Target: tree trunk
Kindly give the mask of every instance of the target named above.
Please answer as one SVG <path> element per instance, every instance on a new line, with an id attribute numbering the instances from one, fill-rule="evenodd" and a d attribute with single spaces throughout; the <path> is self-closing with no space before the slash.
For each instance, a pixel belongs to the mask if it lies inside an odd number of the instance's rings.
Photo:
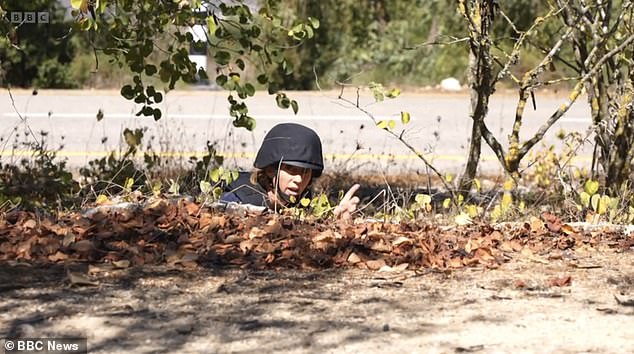
<path id="1" fill-rule="evenodd" d="M 470 113 L 472 120 L 472 129 L 468 160 L 459 182 L 459 193 L 463 195 L 469 192 L 477 172 L 481 152 L 482 138 L 482 129 L 488 110 L 489 99 L 493 89 L 491 50 L 489 32 L 495 9 L 493 3 L 489 0 L 475 1 L 472 19 L 479 19 L 479 23 L 473 23 L 480 28 L 470 28 L 470 48 L 469 73 L 470 101 L 471 106 Z"/>

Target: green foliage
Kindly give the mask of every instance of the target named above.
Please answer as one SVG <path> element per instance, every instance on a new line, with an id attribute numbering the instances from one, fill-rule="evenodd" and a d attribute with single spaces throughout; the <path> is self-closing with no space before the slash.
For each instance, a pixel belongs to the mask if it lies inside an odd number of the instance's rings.
<path id="1" fill-rule="evenodd" d="M 16 26 L 8 21 L 8 17 L 0 16 L 0 59 L 0 84 L 25 87 L 36 85 L 42 87 L 61 87 L 66 88 L 75 87 L 69 76 L 67 66 L 73 59 L 77 49 L 71 42 L 69 36 L 70 25 L 63 21 L 65 11 L 57 0 L 36 0 L 32 1 L 14 0 L 7 0 L 2 2 L 1 9 L 7 12 L 36 12 L 45 10 L 49 12 L 49 23 L 23 23 Z"/>
<path id="2" fill-rule="evenodd" d="M 33 86 L 45 88 L 76 88 L 78 83 L 71 78 L 69 67 L 65 64 L 61 63 L 56 59 L 48 59 L 40 63 L 37 76 L 33 81 Z"/>
<path id="3" fill-rule="evenodd" d="M 253 130 L 256 121 L 250 116 L 244 100 L 255 94 L 255 83 L 246 78 L 247 70 L 256 72 L 258 84 L 267 86 L 271 94 L 277 94 L 280 86 L 265 73 L 264 68 L 278 62 L 286 74 L 292 72 L 293 68 L 284 58 L 285 47 L 293 46 L 313 37 L 314 31 L 319 25 L 319 20 L 312 18 L 304 22 L 298 22 L 290 29 L 282 28 L 279 20 L 271 15 L 264 6 L 258 13 L 253 13 L 250 7 L 239 1 L 161 1 L 111 0 L 100 2 L 100 8 L 95 10 L 97 18 L 93 18 L 84 1 L 75 1 L 76 30 L 94 32 L 93 45 L 121 66 L 127 68 L 133 73 L 132 80 L 121 88 L 121 96 L 143 106 L 136 115 L 150 116 L 157 120 L 161 118 L 161 111 L 154 106 L 162 101 L 163 93 L 173 89 L 178 82 L 192 83 L 209 78 L 207 72 L 189 59 L 189 47 L 206 51 L 209 57 L 213 58 L 216 74 L 215 81 L 217 85 L 229 91 L 229 110 L 236 126 Z M 298 107 L 297 103 L 278 95 L 278 106 L 292 109 L 297 113 Z M 205 25 L 207 29 L 206 38 L 197 38 L 191 30 L 198 25 Z M 148 83 L 155 77 L 160 79 L 162 87 Z"/>
<path id="4" fill-rule="evenodd" d="M 24 144 L 26 148 L 34 151 L 34 155 L 20 160 L 19 164 L 0 164 L 0 208 L 9 204 L 28 210 L 39 209 L 50 211 L 60 208 L 67 208 L 76 204 L 79 185 L 73 178 L 71 172 L 67 169 L 65 161 L 56 159 L 56 151 L 51 151 L 43 144 L 30 142 Z"/>

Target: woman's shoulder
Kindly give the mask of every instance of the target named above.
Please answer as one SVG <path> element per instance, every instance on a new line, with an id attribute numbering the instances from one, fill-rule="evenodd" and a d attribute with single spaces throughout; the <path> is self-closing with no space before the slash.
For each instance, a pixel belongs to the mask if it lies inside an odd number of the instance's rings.
<path id="1" fill-rule="evenodd" d="M 236 202 L 242 204 L 249 204 L 259 206 L 267 206 L 267 192 L 258 184 L 251 183 L 250 178 L 250 172 L 240 172 L 238 178 L 223 189 L 225 193 L 221 196 L 220 201 L 225 202 Z"/>

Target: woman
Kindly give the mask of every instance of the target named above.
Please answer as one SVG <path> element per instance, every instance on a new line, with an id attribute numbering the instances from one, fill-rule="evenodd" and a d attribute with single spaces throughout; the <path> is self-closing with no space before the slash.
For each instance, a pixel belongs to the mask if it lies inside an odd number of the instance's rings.
<path id="1" fill-rule="evenodd" d="M 254 163 L 255 171 L 249 175 L 241 173 L 239 178 L 227 187 L 227 192 L 221 196 L 221 201 L 264 206 L 273 209 L 295 205 L 304 197 L 310 198 L 310 187 L 314 178 L 318 178 L 322 174 L 323 166 L 322 146 L 319 136 L 311 129 L 295 123 L 283 123 L 275 126 L 267 133 L 258 152 Z M 339 205 L 335 208 L 334 213 L 337 217 L 349 219 L 351 213 L 355 211 L 360 199 L 354 195 L 360 186 L 356 183 L 345 195 Z"/>

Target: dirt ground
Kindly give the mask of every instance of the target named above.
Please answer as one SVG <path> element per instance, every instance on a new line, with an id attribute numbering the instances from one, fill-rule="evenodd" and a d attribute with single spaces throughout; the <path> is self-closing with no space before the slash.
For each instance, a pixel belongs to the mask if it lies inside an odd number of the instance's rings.
<path id="1" fill-rule="evenodd" d="M 245 353 L 249 352 L 426 353 L 634 353 L 634 253 L 598 252 L 559 257 L 545 261 L 516 258 L 495 270 L 467 269 L 453 271 L 389 272 L 331 269 L 307 272 L 288 270 L 257 271 L 222 268 L 177 269 L 165 267 L 149 267 L 115 270 L 80 264 L 40 268 L 22 265 L 0 265 L 0 337 L 41 337 L 86 336 L 90 353 Z M 90 275 L 97 285 L 69 286 L 68 270 Z"/>

